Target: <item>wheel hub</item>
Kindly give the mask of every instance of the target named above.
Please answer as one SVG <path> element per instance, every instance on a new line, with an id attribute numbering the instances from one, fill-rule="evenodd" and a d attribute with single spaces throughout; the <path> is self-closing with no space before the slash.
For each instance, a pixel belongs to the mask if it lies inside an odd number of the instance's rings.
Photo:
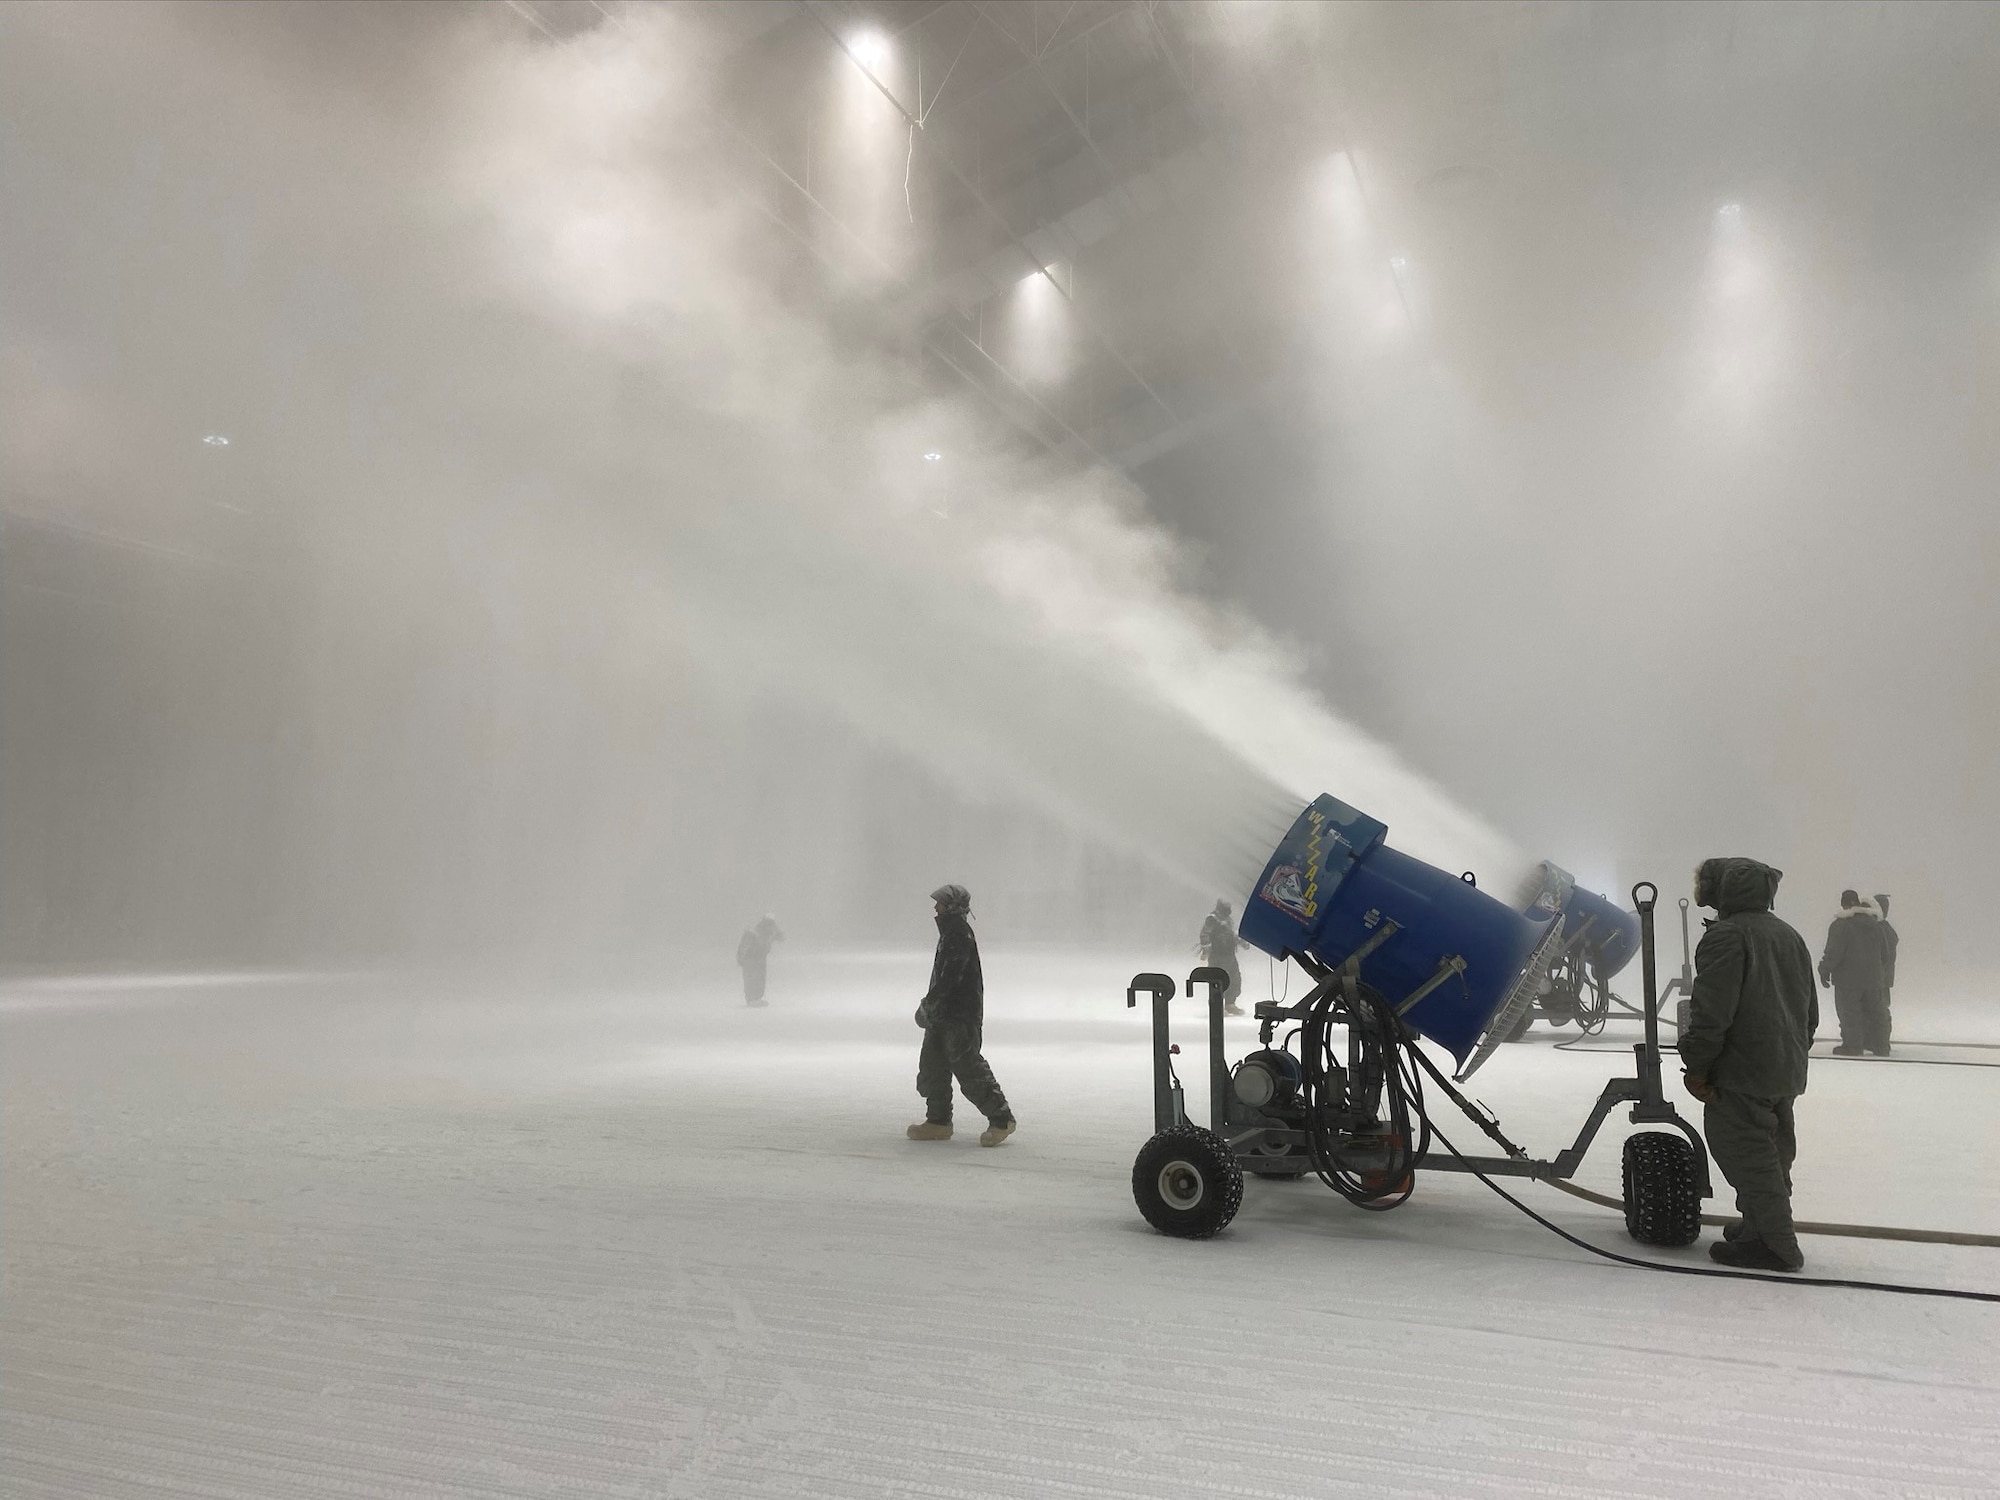
<path id="1" fill-rule="evenodd" d="M 1205 1184 L 1202 1173 L 1192 1164 L 1184 1160 L 1177 1159 L 1165 1163 L 1159 1172 L 1158 1185 L 1161 1199 L 1171 1207 L 1182 1212 L 1191 1210 L 1200 1204 L 1205 1195 Z"/>

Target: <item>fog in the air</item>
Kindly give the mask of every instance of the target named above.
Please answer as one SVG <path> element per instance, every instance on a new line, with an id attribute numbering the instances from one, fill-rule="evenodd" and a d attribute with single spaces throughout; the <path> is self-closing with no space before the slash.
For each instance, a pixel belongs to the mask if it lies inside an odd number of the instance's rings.
<path id="1" fill-rule="evenodd" d="M 946 198 L 971 192 L 830 37 L 804 92 L 742 68 L 756 7 L 605 7 L 559 32 L 503 6 L 16 6 L 0 14 L 0 861 L 0 940 L 11 963 L 341 962 L 718 946 L 767 908 L 815 942 L 923 936 L 933 884 L 972 884 L 993 935 L 1022 941 L 1169 934 L 1248 883 L 1299 804 L 1326 790 L 1386 820 L 1392 843 L 1505 891 L 1524 863 L 1551 857 L 1606 890 L 1653 878 L 1673 897 L 1700 856 L 1750 853 L 1787 871 L 1780 908 L 1809 931 L 1844 886 L 1891 892 L 1912 971 L 1953 977 L 1985 967 L 1987 849 L 2000 822 L 2000 235 L 1996 23 L 1979 10 L 1821 12 L 1809 47 L 1782 7 L 1458 11 L 1240 6 L 1197 38 L 1206 141 L 1151 219 L 1073 236 L 1074 254 L 987 300 L 978 334 L 1028 411 L 1108 342 L 1152 340 L 1180 352 L 1167 407 L 1223 390 L 1218 417 L 1159 453 L 1038 445 L 917 353 L 952 254 Z M 812 216 L 772 209 L 777 114 L 816 119 Z M 1498 48 L 1534 86 L 1496 99 L 1458 76 Z M 1620 75 L 1619 28 L 1649 64 Z"/>

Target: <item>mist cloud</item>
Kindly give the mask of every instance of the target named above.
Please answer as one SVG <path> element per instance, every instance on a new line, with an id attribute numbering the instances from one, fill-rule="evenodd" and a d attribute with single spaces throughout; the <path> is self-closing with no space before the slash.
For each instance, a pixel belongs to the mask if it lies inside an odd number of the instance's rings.
<path id="1" fill-rule="evenodd" d="M 768 698 L 819 703 L 972 796 L 1014 795 L 1198 888 L 1240 893 L 1300 803 L 1327 788 L 1389 821 L 1400 847 L 1504 881 L 1520 861 L 1511 844 L 1305 690 L 1286 647 L 1239 615 L 1192 597 L 1184 557 L 1124 478 L 1101 470 L 1062 472 L 1009 453 L 983 411 L 914 393 L 891 357 L 777 287 L 779 244 L 731 175 L 712 123 L 713 40 L 694 15 L 660 7 L 556 45 L 476 11 L 405 28 L 377 13 L 308 65 L 301 47 L 326 21 L 152 9 L 135 23 L 73 8 L 10 18 L 21 73 L 11 179 L 80 245 L 135 202 L 154 243 L 71 262 L 47 332 L 17 331 L 11 355 L 39 403 L 89 403 L 101 480 L 79 503 L 66 470 L 17 432 L 4 459 L 46 506 L 141 525 L 165 478 L 184 508 L 212 503 L 215 466 L 158 472 L 155 448 L 205 462 L 194 435 L 227 427 L 239 485 L 268 532 L 245 565 L 288 570 L 312 666 L 293 684 L 327 733 L 396 767 L 371 793 L 388 804 L 485 803 L 484 823 L 545 825 L 559 813 L 513 801 L 564 761 L 563 717 L 645 720 L 645 705 Z M 485 729 L 493 653 L 541 665 L 560 684 Z M 79 374 L 22 356 L 110 301 L 137 319 L 102 325 Z M 460 865 L 535 846 L 518 837 L 474 849 L 426 848 L 427 883 L 470 900 Z M 593 835 L 582 862 L 629 868 L 645 820 Z M 135 152 L 146 182 L 117 181 Z"/>

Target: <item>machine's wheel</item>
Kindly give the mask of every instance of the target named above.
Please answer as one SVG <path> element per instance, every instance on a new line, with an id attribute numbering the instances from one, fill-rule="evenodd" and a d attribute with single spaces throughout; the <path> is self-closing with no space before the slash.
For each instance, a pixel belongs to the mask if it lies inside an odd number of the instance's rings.
<path id="1" fill-rule="evenodd" d="M 1701 1202 L 1696 1159 L 1692 1145 L 1679 1134 L 1651 1130 L 1628 1136 L 1623 1149 L 1623 1181 L 1626 1227 L 1633 1238 L 1641 1243 L 1659 1246 L 1687 1246 L 1698 1238 L 1701 1225 Z"/>
<path id="2" fill-rule="evenodd" d="M 1165 1234 L 1194 1239 L 1211 1237 L 1227 1225 L 1240 1207 L 1243 1190 L 1242 1172 L 1222 1141 L 1209 1130 L 1186 1123 L 1156 1134 L 1139 1152 L 1133 1168 L 1132 1183 L 1135 1201 L 1147 1221 Z"/>
<path id="3" fill-rule="evenodd" d="M 1522 1014 L 1518 1022 L 1506 1037 L 1505 1041 L 1510 1043 L 1522 1040 L 1527 1036 L 1533 1021 L 1533 1012 L 1531 1008 Z"/>

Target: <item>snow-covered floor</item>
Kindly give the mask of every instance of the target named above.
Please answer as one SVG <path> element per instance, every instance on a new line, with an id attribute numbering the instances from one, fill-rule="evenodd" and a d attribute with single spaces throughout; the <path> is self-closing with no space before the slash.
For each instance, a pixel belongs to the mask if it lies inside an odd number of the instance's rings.
<path id="1" fill-rule="evenodd" d="M 0 994 L 4 1113 L 4 1491 L 11 1496 L 792 1496 L 1115 1497 L 1995 1495 L 2000 1471 L 2000 1306 L 1646 1274 L 1585 1258 L 1465 1178 L 1432 1174 L 1404 1210 L 1365 1215 L 1311 1183 L 1251 1183 L 1232 1231 L 1207 1244 L 1158 1237 L 1132 1207 L 1128 1168 L 1150 1127 L 1145 1012 L 1122 1007 L 1134 967 L 1188 968 L 1185 958 L 989 952 L 989 1054 L 1024 1123 L 1003 1149 L 905 1143 L 926 955 L 779 953 L 769 1010 L 743 1010 L 729 975 L 561 993 L 377 978 L 14 988 Z M 1800 1216 L 2000 1232 L 2000 1070 L 1827 1062 L 1801 1106 Z M 1545 1039 L 1506 1049 L 1474 1082 L 1517 1140 L 1546 1155 L 1571 1136 L 1617 1055 L 1554 1052 Z M 2000 1289 L 2000 1251 L 1814 1238 L 1811 1272 Z M 1521 1188 L 1545 1214 L 1614 1248 L 1630 1249 L 1614 1216 L 1535 1185 Z M 1936 1016 L 1898 1014 L 1910 1036 L 1997 1041 Z M 1616 1192 L 1616 1132 L 1607 1132 L 1583 1181 Z M 1188 1014 L 1188 1059 L 1199 1076 L 1200 1032 Z M 2000 1063 L 2000 1052 L 1910 1052 Z"/>

